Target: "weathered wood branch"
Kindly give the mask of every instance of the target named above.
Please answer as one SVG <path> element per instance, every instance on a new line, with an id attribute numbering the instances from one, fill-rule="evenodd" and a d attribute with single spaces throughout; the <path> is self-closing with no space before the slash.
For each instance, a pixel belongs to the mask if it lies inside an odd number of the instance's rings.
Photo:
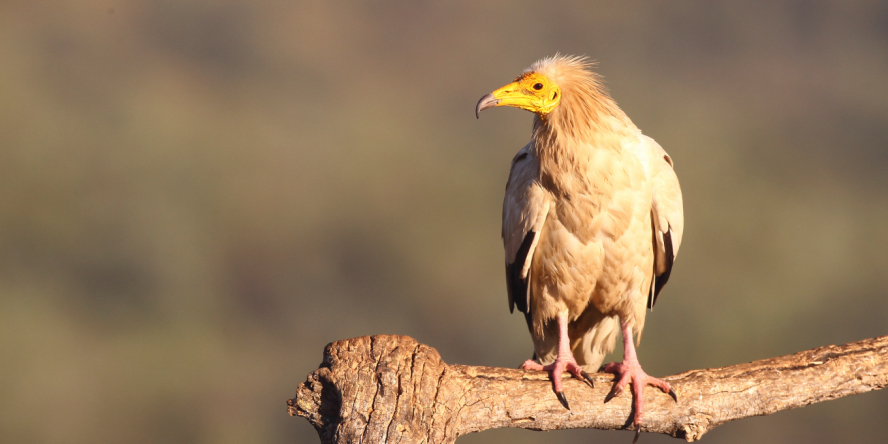
<path id="1" fill-rule="evenodd" d="M 405 336 L 372 336 L 339 341 L 326 345 L 322 364 L 298 387 L 296 397 L 288 401 L 290 415 L 306 417 L 316 428 L 323 443 L 452 443 L 461 435 L 499 427 L 518 427 L 537 430 L 577 428 L 624 429 L 631 425 L 631 395 L 628 389 L 605 405 L 603 400 L 613 384 L 612 374 L 594 374 L 595 388 L 574 379 L 565 377 L 565 392 L 570 400 L 571 410 L 565 409 L 556 398 L 546 373 L 522 370 L 445 364 L 436 350 Z M 764 415 L 888 386 L 888 335 L 838 346 L 828 346 L 784 356 L 716 369 L 693 370 L 666 378 L 678 394 L 678 403 L 650 386 L 646 391 L 646 411 L 642 431 L 661 433 L 694 441 L 716 426 L 740 418 Z"/>

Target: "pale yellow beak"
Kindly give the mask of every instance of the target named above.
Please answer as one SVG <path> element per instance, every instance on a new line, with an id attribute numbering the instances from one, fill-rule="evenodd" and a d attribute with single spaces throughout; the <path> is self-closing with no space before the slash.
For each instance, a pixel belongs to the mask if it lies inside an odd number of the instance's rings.
<path id="1" fill-rule="evenodd" d="M 531 110 L 534 108 L 532 102 L 536 100 L 534 96 L 526 93 L 517 82 L 513 82 L 498 89 L 482 97 L 476 106 L 476 118 L 478 118 L 481 110 L 497 106 L 511 106 Z"/>
<path id="2" fill-rule="evenodd" d="M 482 97 L 476 106 L 476 119 L 482 110 L 498 106 L 510 106 L 526 110 L 543 115 L 549 112 L 558 101 L 547 102 L 544 97 L 538 96 L 524 88 L 517 82 L 513 82 L 498 89 Z"/>

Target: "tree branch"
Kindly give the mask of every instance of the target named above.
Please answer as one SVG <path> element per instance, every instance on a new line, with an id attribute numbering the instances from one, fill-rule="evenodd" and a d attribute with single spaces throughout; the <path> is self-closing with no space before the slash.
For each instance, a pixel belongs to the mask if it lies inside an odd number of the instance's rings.
<path id="1" fill-rule="evenodd" d="M 493 428 L 516 427 L 538 430 L 577 428 L 624 429 L 631 425 L 631 394 L 629 389 L 606 404 L 602 402 L 614 383 L 612 374 L 594 374 L 595 388 L 574 379 L 563 379 L 572 410 L 565 409 L 556 398 L 546 373 L 511 369 L 444 364 L 436 350 L 409 337 L 380 335 L 339 341 L 326 345 L 323 363 L 298 387 L 296 397 L 288 401 L 290 416 L 304 416 L 315 426 L 323 443 L 453 443 L 458 436 Z M 760 416 L 888 386 L 888 335 L 838 346 L 827 346 L 790 355 L 716 369 L 694 370 L 665 378 L 678 393 L 679 403 L 653 388 L 645 389 L 646 409 L 642 431 L 662 433 L 692 441 L 718 425 L 740 418 Z"/>

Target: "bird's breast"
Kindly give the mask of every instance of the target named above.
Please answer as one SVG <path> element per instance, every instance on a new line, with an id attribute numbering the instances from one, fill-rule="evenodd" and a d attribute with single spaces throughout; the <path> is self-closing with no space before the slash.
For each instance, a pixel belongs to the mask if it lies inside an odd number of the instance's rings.
<path id="1" fill-rule="evenodd" d="M 552 195 L 549 213 L 533 261 L 533 274 L 537 280 L 534 290 L 534 307 L 544 319 L 557 315 L 557 310 L 565 308 L 577 316 L 590 303 L 602 312 L 613 313 L 628 304 L 626 295 L 635 293 L 634 289 L 643 285 L 644 274 L 638 271 L 648 269 L 651 261 L 651 189 L 642 165 L 629 152 L 610 150 L 590 150 L 574 157 L 571 163 L 541 160 L 541 182 Z"/>

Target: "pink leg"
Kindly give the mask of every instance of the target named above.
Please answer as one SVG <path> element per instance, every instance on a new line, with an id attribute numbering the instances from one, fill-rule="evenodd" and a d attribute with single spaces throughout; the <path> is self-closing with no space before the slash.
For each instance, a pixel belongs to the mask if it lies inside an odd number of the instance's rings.
<path id="1" fill-rule="evenodd" d="M 544 366 L 539 364 L 532 360 L 528 360 L 520 367 L 526 370 L 549 371 L 556 395 L 565 408 L 570 409 L 566 396 L 564 395 L 561 376 L 564 371 L 567 371 L 578 379 L 585 379 L 590 385 L 594 385 L 592 379 L 577 363 L 570 349 L 570 342 L 567 331 L 568 327 L 568 323 L 567 314 L 559 315 L 557 320 L 559 328 L 558 352 L 556 360 L 551 364 Z"/>
<path id="2" fill-rule="evenodd" d="M 645 385 L 651 385 L 668 394 L 677 402 L 677 396 L 669 384 L 661 379 L 650 377 L 643 371 L 637 358 L 632 333 L 627 323 L 621 323 L 623 337 L 624 353 L 623 361 L 619 363 L 611 363 L 606 365 L 602 371 L 620 376 L 618 381 L 605 399 L 605 403 L 621 394 L 626 385 L 631 382 L 635 412 L 633 423 L 636 427 L 636 434 L 633 443 L 637 441 L 644 412 L 644 401 L 643 390 Z"/>

